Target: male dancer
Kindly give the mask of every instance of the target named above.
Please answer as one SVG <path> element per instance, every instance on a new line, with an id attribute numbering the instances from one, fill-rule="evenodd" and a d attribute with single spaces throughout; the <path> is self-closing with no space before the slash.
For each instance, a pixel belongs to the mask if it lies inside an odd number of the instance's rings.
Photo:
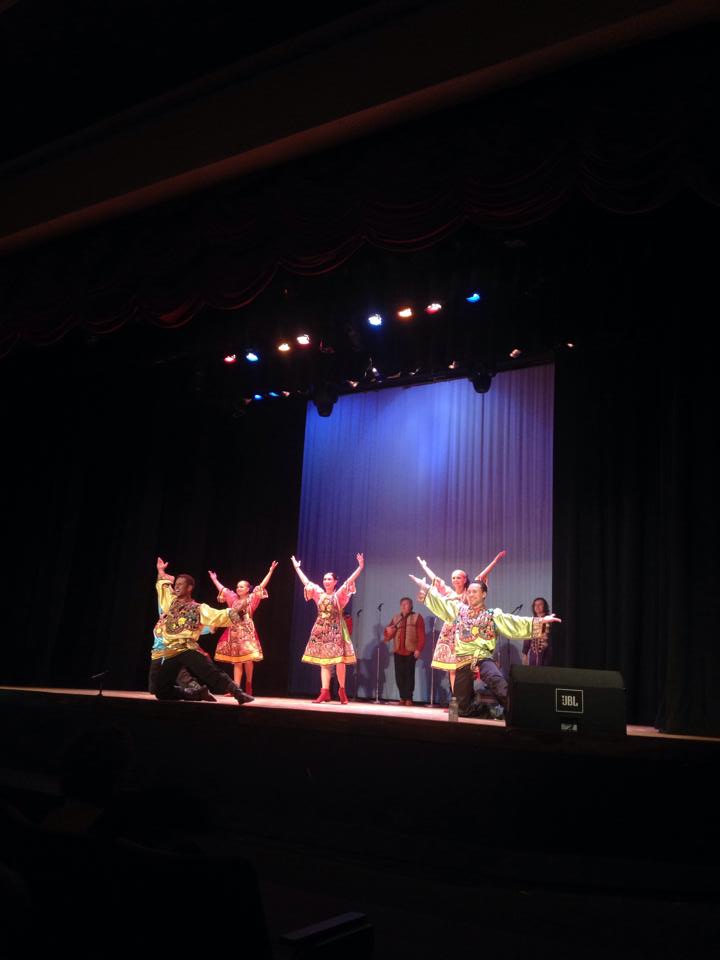
<path id="1" fill-rule="evenodd" d="M 467 603 L 441 596 L 437 589 L 426 581 L 410 575 L 411 579 L 420 587 L 419 599 L 437 616 L 444 621 L 455 624 L 457 664 L 454 692 L 458 702 L 458 715 L 463 716 L 474 716 L 471 700 L 473 689 L 473 670 L 477 665 L 482 680 L 502 706 L 506 706 L 508 685 L 493 658 L 496 640 L 496 631 L 512 639 L 525 639 L 532 636 L 533 624 L 535 620 L 545 623 L 560 623 L 560 619 L 551 614 L 542 618 L 524 617 L 503 613 L 500 609 L 488 610 L 485 605 L 487 586 L 484 581 L 470 583 L 467 589 Z"/>
<path id="2" fill-rule="evenodd" d="M 213 628 L 230 626 L 230 610 L 221 610 L 193 601 L 192 594 L 195 582 L 193 577 L 187 574 L 178 575 L 174 580 L 166 573 L 167 563 L 158 557 L 156 586 L 161 616 L 154 630 L 156 640 L 151 654 L 150 691 L 160 700 L 186 699 L 176 684 L 178 672 L 184 667 L 213 693 L 231 693 L 240 705 L 251 702 L 255 699 L 246 694 L 224 672 L 219 670 L 199 649 L 198 640 L 204 626 Z"/>

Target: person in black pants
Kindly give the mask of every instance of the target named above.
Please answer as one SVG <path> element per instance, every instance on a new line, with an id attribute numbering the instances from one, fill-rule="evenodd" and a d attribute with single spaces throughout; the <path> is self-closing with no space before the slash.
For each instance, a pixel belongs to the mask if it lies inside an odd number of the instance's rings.
<path id="1" fill-rule="evenodd" d="M 415 680 L 415 663 L 424 648 L 425 640 L 424 622 L 422 616 L 413 612 L 413 603 L 410 597 L 402 597 L 400 603 L 400 613 L 395 615 L 384 631 L 384 642 L 393 641 L 394 663 L 396 681 L 399 691 L 401 705 L 412 706 Z"/>
<path id="2" fill-rule="evenodd" d="M 212 693 L 231 693 L 240 705 L 251 702 L 254 698 L 246 694 L 222 671 L 218 670 L 199 648 L 198 639 L 204 627 L 227 627 L 231 624 L 230 610 L 220 610 L 192 600 L 192 593 L 195 583 L 194 578 L 186 573 L 173 578 L 166 573 L 167 563 L 158 557 L 157 564 L 158 577 L 156 586 L 161 614 L 154 631 L 155 636 L 149 682 L 150 691 L 160 700 L 176 700 L 187 699 L 181 686 L 177 684 L 178 674 L 183 667 Z"/>

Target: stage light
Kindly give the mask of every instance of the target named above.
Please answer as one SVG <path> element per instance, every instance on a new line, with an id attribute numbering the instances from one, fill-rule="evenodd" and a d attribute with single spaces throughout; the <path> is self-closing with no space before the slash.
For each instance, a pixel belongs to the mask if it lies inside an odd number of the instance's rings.
<path id="1" fill-rule="evenodd" d="M 258 401 L 263 399 L 263 395 L 261 394 L 254 394 L 253 397 L 254 400 Z"/>
<path id="2" fill-rule="evenodd" d="M 426 308 L 426 313 L 431 314 L 439 313 L 442 309 L 442 304 L 438 302 L 434 302 L 429 304 Z"/>
<path id="3" fill-rule="evenodd" d="M 381 315 L 376 313 L 368 317 L 368 322 L 371 326 L 378 327 L 382 325 L 383 321 Z"/>
<path id="4" fill-rule="evenodd" d="M 236 354 L 229 354 L 224 357 L 224 363 L 228 364 L 232 364 L 236 362 L 237 358 Z"/>
<path id="5" fill-rule="evenodd" d="M 411 319 L 413 315 L 413 311 L 411 307 L 405 307 L 398 310 L 397 315 L 399 319 Z"/>
<path id="6" fill-rule="evenodd" d="M 290 392 L 285 390 L 282 391 L 282 396 L 286 398 L 290 396 Z"/>
<path id="7" fill-rule="evenodd" d="M 245 355 L 245 359 L 249 362 L 259 362 L 259 355 L 252 350 L 248 350 Z"/>
<path id="8" fill-rule="evenodd" d="M 569 342 L 565 345 L 570 349 L 574 349 L 575 345 L 573 342 Z"/>
<path id="9" fill-rule="evenodd" d="M 510 358 L 515 359 L 522 355 L 522 350 L 518 348 L 514 348 L 509 354 Z"/>
<path id="10" fill-rule="evenodd" d="M 291 345 L 286 341 L 284 341 L 279 344 L 277 348 L 279 352 L 288 353 L 291 349 Z"/>
<path id="11" fill-rule="evenodd" d="M 279 394 L 278 393 L 274 391 L 270 391 L 268 394 L 269 397 L 274 398 L 278 398 L 279 396 Z"/>
<path id="12" fill-rule="evenodd" d="M 459 363 L 455 360 L 453 360 L 448 366 L 449 371 L 450 370 L 454 370 L 458 368 L 459 367 Z"/>
<path id="13" fill-rule="evenodd" d="M 310 345 L 311 341 L 310 336 L 306 334 L 302 334 L 296 337 L 296 342 L 301 346 L 306 346 Z"/>
<path id="14" fill-rule="evenodd" d="M 481 300 L 481 296 L 478 292 L 473 292 L 472 294 L 466 297 L 466 301 L 470 303 L 476 303 Z"/>
<path id="15" fill-rule="evenodd" d="M 360 381 L 349 380 L 346 382 L 354 389 L 358 388 L 359 382 Z"/>

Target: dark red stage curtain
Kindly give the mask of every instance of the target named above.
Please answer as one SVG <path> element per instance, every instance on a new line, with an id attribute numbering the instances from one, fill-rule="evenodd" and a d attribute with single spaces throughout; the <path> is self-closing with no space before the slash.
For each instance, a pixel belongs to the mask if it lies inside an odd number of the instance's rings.
<path id="1" fill-rule="evenodd" d="M 720 206 L 720 153 L 715 142 L 717 74 L 713 37 L 692 35 L 630 51 L 406 126 L 212 192 L 189 198 L 5 260 L 0 265 L 0 356 L 22 338 L 39 344 L 55 341 L 76 325 L 95 333 L 109 332 L 136 318 L 173 328 L 188 322 L 204 305 L 233 310 L 250 303 L 268 284 L 279 267 L 302 276 L 316 276 L 338 268 L 365 243 L 398 253 L 423 249 L 441 241 L 466 221 L 487 229 L 519 229 L 546 219 L 574 198 L 584 198 L 604 210 L 627 216 L 655 209 L 686 192 Z"/>

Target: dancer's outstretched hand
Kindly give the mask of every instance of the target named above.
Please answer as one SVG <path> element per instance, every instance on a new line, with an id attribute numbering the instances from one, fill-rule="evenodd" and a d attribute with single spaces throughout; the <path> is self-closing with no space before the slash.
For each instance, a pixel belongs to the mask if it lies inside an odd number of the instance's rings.
<path id="1" fill-rule="evenodd" d="M 552 613 L 539 619 L 542 621 L 540 622 L 549 623 L 560 623 L 563 621 L 558 617 L 553 613 Z"/>
<path id="2" fill-rule="evenodd" d="M 357 562 L 359 567 L 362 569 L 364 568 L 364 556 L 361 552 L 356 555 Z"/>
<path id="3" fill-rule="evenodd" d="M 423 578 L 419 578 L 411 574 L 409 574 L 410 579 L 416 583 L 420 589 L 429 590 L 430 584 Z"/>
<path id="4" fill-rule="evenodd" d="M 161 557 L 158 557 L 156 563 L 158 573 L 164 574 L 169 562 L 163 561 Z"/>

